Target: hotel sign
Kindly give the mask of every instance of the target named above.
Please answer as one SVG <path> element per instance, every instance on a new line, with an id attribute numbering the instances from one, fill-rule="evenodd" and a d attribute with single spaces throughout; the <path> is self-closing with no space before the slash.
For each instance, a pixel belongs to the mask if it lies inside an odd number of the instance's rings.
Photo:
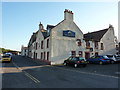
<path id="1" fill-rule="evenodd" d="M 67 30 L 63 31 L 63 36 L 70 37 L 75 37 L 75 32 L 74 32 L 70 30 Z"/>

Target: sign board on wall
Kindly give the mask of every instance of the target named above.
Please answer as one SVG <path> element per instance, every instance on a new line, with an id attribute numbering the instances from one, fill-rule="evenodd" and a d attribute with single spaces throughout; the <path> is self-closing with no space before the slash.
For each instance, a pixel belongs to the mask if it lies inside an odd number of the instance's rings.
<path id="1" fill-rule="evenodd" d="M 64 30 L 63 32 L 63 36 L 70 37 L 75 37 L 75 32 L 74 32 L 70 30 Z"/>

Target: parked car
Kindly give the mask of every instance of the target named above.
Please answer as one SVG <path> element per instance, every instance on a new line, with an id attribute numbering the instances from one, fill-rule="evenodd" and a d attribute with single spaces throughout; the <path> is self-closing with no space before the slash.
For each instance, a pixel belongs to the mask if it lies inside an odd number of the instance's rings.
<path id="1" fill-rule="evenodd" d="M 99 56 L 101 55 L 97 56 L 92 56 L 91 58 L 87 59 L 87 62 L 90 63 L 97 63 L 101 65 L 106 63 L 110 63 L 111 58 L 110 60 L 107 56 L 101 56 L 103 55 Z"/>
<path id="2" fill-rule="evenodd" d="M 4 53 L 4 56 L 12 56 L 12 53 Z"/>
<path id="3" fill-rule="evenodd" d="M 66 60 L 65 60 L 63 64 L 66 66 L 67 65 L 71 65 L 75 67 L 75 68 L 81 65 L 84 67 L 86 67 L 87 63 L 85 58 L 81 57 L 70 57 Z"/>
<path id="4" fill-rule="evenodd" d="M 117 61 L 120 61 L 120 55 L 115 55 Z"/>
<path id="5" fill-rule="evenodd" d="M 113 64 L 117 62 L 120 62 L 120 56 L 118 55 L 106 55 L 106 56 L 112 60 L 110 62 Z"/>
<path id="6" fill-rule="evenodd" d="M 7 55 L 6 56 L 2 56 L 1 61 L 4 62 L 11 62 L 12 58 L 11 56 Z"/>

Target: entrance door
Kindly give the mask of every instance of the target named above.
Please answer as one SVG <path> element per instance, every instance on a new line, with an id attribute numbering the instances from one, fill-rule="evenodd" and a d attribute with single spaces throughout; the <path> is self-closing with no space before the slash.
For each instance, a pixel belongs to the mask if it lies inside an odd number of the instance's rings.
<path id="1" fill-rule="evenodd" d="M 90 58 L 90 53 L 89 52 L 85 52 L 85 57 L 86 59 Z"/>
<path id="2" fill-rule="evenodd" d="M 49 52 L 47 52 L 47 60 L 49 60 Z"/>
<path id="3" fill-rule="evenodd" d="M 37 59 L 37 53 L 35 53 L 35 59 Z"/>
<path id="4" fill-rule="evenodd" d="M 44 51 L 44 60 L 46 59 L 45 56 L 46 58 L 46 53 Z"/>
<path id="5" fill-rule="evenodd" d="M 35 51 L 34 54 L 33 58 L 35 59 Z"/>

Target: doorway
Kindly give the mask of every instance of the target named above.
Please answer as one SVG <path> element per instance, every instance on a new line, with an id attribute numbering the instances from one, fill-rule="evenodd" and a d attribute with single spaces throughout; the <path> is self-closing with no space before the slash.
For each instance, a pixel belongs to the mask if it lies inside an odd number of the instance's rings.
<path id="1" fill-rule="evenodd" d="M 86 59 L 90 58 L 90 53 L 89 52 L 85 52 L 85 57 Z"/>

